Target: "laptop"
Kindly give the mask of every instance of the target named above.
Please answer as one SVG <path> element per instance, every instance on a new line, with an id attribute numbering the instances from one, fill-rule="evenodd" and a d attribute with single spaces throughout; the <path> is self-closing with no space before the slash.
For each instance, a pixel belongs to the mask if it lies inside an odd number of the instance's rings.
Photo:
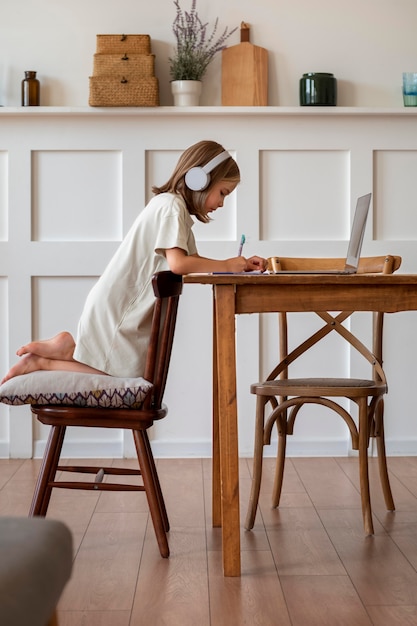
<path id="1" fill-rule="evenodd" d="M 347 255 L 344 268 L 339 270 L 335 269 L 311 270 L 280 270 L 274 273 L 285 274 L 353 274 L 357 272 L 364 236 L 371 197 L 371 193 L 358 198 L 356 206 L 355 213 L 352 225 L 350 240 L 348 246 Z"/>

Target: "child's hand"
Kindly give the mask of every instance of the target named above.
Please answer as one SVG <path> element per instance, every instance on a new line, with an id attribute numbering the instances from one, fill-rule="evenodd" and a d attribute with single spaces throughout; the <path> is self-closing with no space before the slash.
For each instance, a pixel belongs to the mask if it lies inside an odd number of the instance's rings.
<path id="1" fill-rule="evenodd" d="M 255 256 L 248 259 L 242 256 L 238 256 L 227 260 L 226 262 L 227 266 L 227 271 L 234 273 L 246 272 L 253 271 L 258 271 L 265 272 L 267 265 L 267 261 L 261 257 Z"/>
<path id="2" fill-rule="evenodd" d="M 247 261 L 246 257 L 240 256 L 236 257 L 230 258 L 225 261 L 227 269 L 227 272 L 236 273 L 246 272 Z"/>
<path id="3" fill-rule="evenodd" d="M 255 270 L 263 272 L 267 269 L 267 260 L 261 257 L 255 256 L 254 256 L 247 259 L 245 259 L 246 263 L 244 271 L 253 271 Z"/>

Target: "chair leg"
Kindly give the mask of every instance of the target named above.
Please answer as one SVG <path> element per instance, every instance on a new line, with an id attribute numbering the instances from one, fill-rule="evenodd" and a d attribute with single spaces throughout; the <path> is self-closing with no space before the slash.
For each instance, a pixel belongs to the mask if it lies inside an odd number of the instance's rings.
<path id="1" fill-rule="evenodd" d="M 45 516 L 48 508 L 52 491 L 50 484 L 55 478 L 66 430 L 66 426 L 52 426 L 49 435 L 45 450 L 43 459 L 30 509 L 29 516 Z"/>
<path id="2" fill-rule="evenodd" d="M 153 481 L 156 489 L 158 500 L 161 516 L 163 520 L 165 532 L 169 532 L 170 526 L 162 490 L 160 484 L 159 477 L 157 472 L 153 455 L 148 436 L 145 430 L 144 435 L 144 439 L 147 449 L 151 468 L 153 477 Z"/>
<path id="3" fill-rule="evenodd" d="M 368 456 L 369 436 L 368 432 L 369 426 L 368 422 L 367 397 L 358 400 L 359 414 L 359 465 L 360 487 L 364 528 L 366 534 L 370 535 L 374 534 L 370 496 L 368 462 Z"/>
<path id="4" fill-rule="evenodd" d="M 282 426 L 282 431 L 279 435 L 278 440 L 278 447 L 275 473 L 273 490 L 272 505 L 273 508 L 277 508 L 279 505 L 282 489 L 283 480 L 286 454 L 286 444 L 287 440 L 286 425 L 286 419 Z"/>
<path id="5" fill-rule="evenodd" d="M 245 529 L 250 530 L 253 528 L 255 520 L 258 505 L 261 481 L 263 460 L 264 432 L 264 408 L 266 403 L 263 397 L 257 396 L 254 449 L 253 470 L 250 498 L 245 523 Z"/>
<path id="6" fill-rule="evenodd" d="M 150 446 L 146 443 L 147 435 L 145 431 L 134 430 L 133 434 L 141 472 L 153 524 L 161 556 L 165 558 L 169 557 L 169 548 L 165 528 L 165 522 L 162 515 L 158 495 L 158 489 L 154 480 L 154 476 L 155 466 L 152 470 L 152 463 L 150 459 Z"/>
<path id="7" fill-rule="evenodd" d="M 386 457 L 383 417 L 383 407 L 381 402 L 377 409 L 378 413 L 376 417 L 376 430 L 375 435 L 377 446 L 378 461 L 379 469 L 380 479 L 385 501 L 386 507 L 388 511 L 395 511 L 395 505 L 392 494 L 389 478 Z"/>

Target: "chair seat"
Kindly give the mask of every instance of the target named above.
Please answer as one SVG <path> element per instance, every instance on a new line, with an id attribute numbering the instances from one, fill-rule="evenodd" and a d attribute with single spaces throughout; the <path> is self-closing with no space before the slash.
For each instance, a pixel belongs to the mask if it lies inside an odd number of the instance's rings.
<path id="1" fill-rule="evenodd" d="M 251 385 L 251 393 L 264 396 L 303 396 L 318 397 L 322 396 L 341 397 L 347 394 L 351 397 L 357 397 L 373 395 L 378 395 L 386 393 L 387 387 L 386 383 L 371 380 L 347 378 L 293 378 L 289 379 L 284 379 L 260 382 Z"/>
<path id="2" fill-rule="evenodd" d="M 100 427 L 113 428 L 124 428 L 133 430 L 147 428 L 151 426 L 155 420 L 163 419 L 167 414 L 167 408 L 163 403 L 161 408 L 149 410 L 143 409 L 139 410 L 131 409 L 114 409 L 95 407 L 83 407 L 68 405 L 32 405 L 31 410 L 37 417 L 40 422 L 46 425 L 57 425 L 89 427 L 97 427 L 97 421 L 100 420 Z"/>

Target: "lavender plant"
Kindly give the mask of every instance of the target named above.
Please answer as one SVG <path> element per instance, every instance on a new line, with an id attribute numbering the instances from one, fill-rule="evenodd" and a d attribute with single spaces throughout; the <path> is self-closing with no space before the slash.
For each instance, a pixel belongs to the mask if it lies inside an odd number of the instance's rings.
<path id="1" fill-rule="evenodd" d="M 174 56 L 169 58 L 170 64 L 170 74 L 172 80 L 202 80 L 209 64 L 217 53 L 225 48 L 225 42 L 238 28 L 229 31 L 227 26 L 220 36 L 216 37 L 219 19 L 217 17 L 212 31 L 209 36 L 207 29 L 209 24 L 201 21 L 196 9 L 196 0 L 192 0 L 190 12 L 183 11 L 178 0 L 173 0 L 176 8 L 176 15 L 173 25 L 173 31 L 177 44 Z"/>

